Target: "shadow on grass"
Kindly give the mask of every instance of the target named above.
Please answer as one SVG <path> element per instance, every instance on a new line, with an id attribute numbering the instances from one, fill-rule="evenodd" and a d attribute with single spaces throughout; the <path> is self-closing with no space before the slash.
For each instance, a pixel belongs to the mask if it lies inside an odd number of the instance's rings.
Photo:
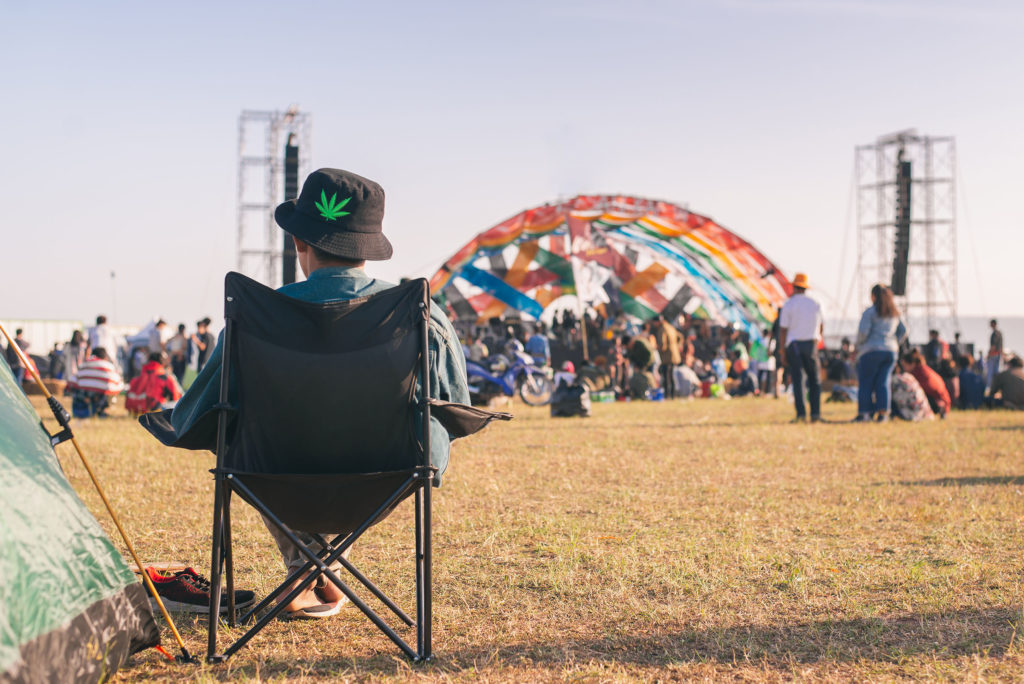
<path id="1" fill-rule="evenodd" d="M 969 486 L 992 485 L 1024 485 L 1024 476 L 989 476 L 985 477 L 951 477 L 926 480 L 883 482 L 873 483 L 874 485 L 893 484 L 907 486 Z"/>
<path id="2" fill-rule="evenodd" d="M 707 663 L 734 664 L 738 662 L 787 668 L 794 662 L 806 664 L 869 661 L 897 664 L 918 655 L 948 659 L 969 655 L 1000 657 L 1007 652 L 1021 616 L 1021 607 L 1005 607 L 996 609 L 908 615 L 903 617 L 808 622 L 778 626 L 752 625 L 698 630 L 668 629 L 641 636 L 622 636 L 509 643 L 501 641 L 499 628 L 493 632 L 493 641 L 449 652 L 444 643 L 435 643 L 437 661 L 424 667 L 423 674 L 449 674 L 505 667 L 550 668 L 553 672 L 573 664 L 597 662 L 646 667 Z M 247 659 L 244 651 L 233 659 L 230 670 L 222 665 L 207 669 L 207 674 L 215 680 L 281 676 L 300 673 L 306 676 L 336 675 L 361 677 L 392 674 L 407 667 L 395 648 L 381 635 L 379 653 L 369 657 L 345 657 L 343 639 L 335 645 L 338 654 L 316 659 L 255 663 Z"/>

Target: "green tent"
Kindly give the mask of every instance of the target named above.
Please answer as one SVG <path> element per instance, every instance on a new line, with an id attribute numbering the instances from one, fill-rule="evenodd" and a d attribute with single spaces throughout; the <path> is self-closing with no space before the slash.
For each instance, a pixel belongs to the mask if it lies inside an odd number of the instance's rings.
<path id="1" fill-rule="evenodd" d="M 132 654 L 159 643 L 159 636 L 144 588 L 66 480 L 39 419 L 6 364 L 0 363 L 0 682 L 97 682 L 110 677 Z"/>

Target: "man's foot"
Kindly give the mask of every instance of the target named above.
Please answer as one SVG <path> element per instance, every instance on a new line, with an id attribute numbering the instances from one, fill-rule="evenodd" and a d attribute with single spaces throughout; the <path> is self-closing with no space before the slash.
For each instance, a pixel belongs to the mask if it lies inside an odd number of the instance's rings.
<path id="1" fill-rule="evenodd" d="M 890 421 L 890 418 L 888 414 L 883 412 L 884 413 L 879 413 L 875 419 L 876 422 L 881 423 L 885 423 Z"/>
<path id="2" fill-rule="evenodd" d="M 810 421 L 812 423 L 822 423 L 827 422 L 819 415 L 813 415 L 815 416 L 811 416 Z"/>
<path id="3" fill-rule="evenodd" d="M 283 611 L 280 615 L 280 619 L 285 620 L 295 620 L 320 619 L 330 617 L 337 614 L 343 606 L 339 603 L 324 603 L 293 611 L 287 610 Z"/>
<path id="4" fill-rule="evenodd" d="M 808 422 L 806 416 L 797 416 L 791 420 L 789 424 L 800 424 Z"/>
<path id="5" fill-rule="evenodd" d="M 320 576 L 317 581 L 315 590 L 318 596 L 326 603 L 337 603 L 342 606 L 349 601 L 349 598 L 332 582 L 324 576 Z"/>
<path id="6" fill-rule="evenodd" d="M 867 423 L 872 422 L 870 415 L 866 414 L 860 414 L 850 422 L 859 423 Z"/>
<path id="7" fill-rule="evenodd" d="M 284 613 L 295 614 L 329 603 L 322 600 L 315 590 L 315 586 L 311 585 L 305 589 L 289 602 L 285 606 Z M 287 588 L 282 593 L 277 600 L 278 603 L 282 603 L 287 595 L 302 581 L 302 578 L 296 580 Z"/>

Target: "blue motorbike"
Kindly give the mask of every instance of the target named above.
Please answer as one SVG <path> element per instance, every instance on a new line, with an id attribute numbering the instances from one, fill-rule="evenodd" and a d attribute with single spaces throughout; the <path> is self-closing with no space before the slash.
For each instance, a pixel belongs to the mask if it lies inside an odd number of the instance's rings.
<path id="1" fill-rule="evenodd" d="M 498 396 L 514 396 L 517 391 L 524 402 L 532 406 L 541 406 L 549 403 L 553 392 L 553 383 L 543 371 L 519 355 L 514 362 L 509 362 L 506 357 L 500 355 L 486 360 L 486 365 L 467 360 L 467 373 L 468 385 L 472 403 L 476 405 L 486 405 L 492 398 Z"/>

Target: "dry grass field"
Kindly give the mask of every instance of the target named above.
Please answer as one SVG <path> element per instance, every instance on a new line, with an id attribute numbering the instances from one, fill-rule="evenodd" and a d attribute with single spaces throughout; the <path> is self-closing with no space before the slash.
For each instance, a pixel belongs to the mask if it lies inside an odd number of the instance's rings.
<path id="1" fill-rule="evenodd" d="M 228 663 L 214 667 L 170 665 L 153 651 L 137 654 L 116 680 L 228 680 L 415 679 L 445 681 L 887 681 L 891 680 L 1024 681 L 1024 415 L 1000 412 L 956 413 L 943 423 L 871 425 L 791 425 L 786 401 L 755 400 L 596 404 L 591 419 L 549 419 L 546 410 L 515 405 L 516 418 L 454 445 L 451 466 L 435 501 L 435 663 L 414 667 L 351 605 L 335 618 L 315 622 L 275 623 Z M 212 497 L 209 454 L 163 449 L 127 416 L 77 424 L 77 434 L 144 559 L 186 560 L 208 573 Z M 352 560 L 412 609 L 411 505 L 405 504 L 354 549 Z M 266 593 L 283 575 L 276 549 L 256 515 L 242 503 L 235 516 L 238 585 Z M 57 448 L 71 481 L 112 537 L 116 534 L 69 445 Z M 191 649 L 204 652 L 206 619 L 182 616 L 178 623 Z M 826 418 L 851 418 L 850 406 L 826 405 Z"/>

